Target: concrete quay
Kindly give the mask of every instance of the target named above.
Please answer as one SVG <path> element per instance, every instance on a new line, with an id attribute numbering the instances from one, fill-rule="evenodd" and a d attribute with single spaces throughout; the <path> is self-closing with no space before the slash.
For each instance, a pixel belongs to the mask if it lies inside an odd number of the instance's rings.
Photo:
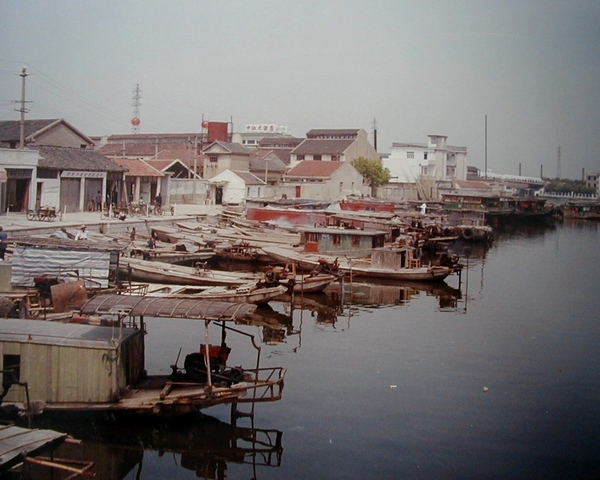
<path id="1" fill-rule="evenodd" d="M 139 234 L 145 235 L 150 233 L 149 225 L 173 225 L 177 221 L 201 221 L 207 217 L 217 215 L 223 211 L 223 207 L 219 205 L 175 205 L 174 216 L 167 212 L 162 216 L 133 217 L 128 215 L 124 221 L 116 218 L 102 219 L 100 212 L 77 212 L 63 214 L 61 221 L 57 218 L 52 221 L 28 220 L 25 213 L 7 213 L 0 215 L 0 224 L 7 233 L 10 241 L 11 236 L 38 234 L 48 234 L 63 228 L 78 228 L 85 223 L 88 231 L 110 235 L 127 235 L 134 226 Z"/>

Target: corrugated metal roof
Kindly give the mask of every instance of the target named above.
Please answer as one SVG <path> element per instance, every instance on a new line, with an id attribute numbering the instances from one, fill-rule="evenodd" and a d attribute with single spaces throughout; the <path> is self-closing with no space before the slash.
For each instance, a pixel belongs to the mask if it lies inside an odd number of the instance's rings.
<path id="1" fill-rule="evenodd" d="M 40 320 L 0 319 L 0 341 L 32 344 L 57 345 L 71 347 L 105 349 L 119 337 L 119 332 L 117 328 L 84 324 L 52 322 Z M 122 331 L 123 341 L 140 330 L 125 328 Z"/>
<path id="2" fill-rule="evenodd" d="M 145 297 L 109 294 L 95 296 L 82 307 L 82 314 L 110 314 L 115 315 L 122 313 L 132 316 L 137 316 L 167 318 L 179 318 L 205 320 L 234 320 L 243 318 L 256 310 L 256 305 L 240 303 L 201 301 L 194 299 L 187 299 L 163 297 Z"/>

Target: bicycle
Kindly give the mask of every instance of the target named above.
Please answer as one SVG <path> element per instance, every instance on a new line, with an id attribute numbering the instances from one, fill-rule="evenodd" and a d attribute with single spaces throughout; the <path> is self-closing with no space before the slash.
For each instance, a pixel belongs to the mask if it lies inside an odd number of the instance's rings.
<path id="1" fill-rule="evenodd" d="M 35 220 L 44 221 L 53 221 L 57 218 L 62 221 L 62 211 L 53 206 L 43 206 L 35 210 L 27 210 L 27 219 L 31 221 Z"/>
<path id="2" fill-rule="evenodd" d="M 101 219 L 104 220 L 109 219 L 111 216 L 118 219 L 123 220 L 127 215 L 128 211 L 127 207 L 119 207 L 114 204 L 104 204 L 102 209 L 100 213 L 101 215 Z"/>

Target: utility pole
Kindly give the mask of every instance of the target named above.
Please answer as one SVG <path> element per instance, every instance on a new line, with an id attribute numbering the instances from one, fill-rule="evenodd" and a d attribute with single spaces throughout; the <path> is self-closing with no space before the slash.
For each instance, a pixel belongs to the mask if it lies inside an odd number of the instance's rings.
<path id="1" fill-rule="evenodd" d="M 373 135 L 374 147 L 377 152 L 377 123 L 375 118 L 374 117 L 373 124 Z"/>
<path id="2" fill-rule="evenodd" d="M 25 107 L 25 92 L 26 78 L 29 74 L 27 72 L 25 67 L 23 67 L 22 72 L 18 75 L 20 75 L 22 79 L 21 92 L 21 108 L 17 111 L 20 111 L 20 149 L 23 149 L 25 145 L 25 114 L 27 111 Z"/>
<path id="3" fill-rule="evenodd" d="M 485 162 L 484 171 L 485 169 L 484 178 L 487 180 L 487 135 L 487 113 L 485 116 Z"/>
<path id="4" fill-rule="evenodd" d="M 559 144 L 557 151 L 557 178 L 560 179 L 561 177 L 561 147 Z"/>
<path id="5" fill-rule="evenodd" d="M 196 204 L 197 202 L 197 160 L 198 154 L 197 156 L 198 146 L 198 138 L 199 137 L 195 136 L 194 143 L 194 157 L 193 170 L 194 168 L 193 175 L 194 175 L 193 180 L 193 203 Z"/>

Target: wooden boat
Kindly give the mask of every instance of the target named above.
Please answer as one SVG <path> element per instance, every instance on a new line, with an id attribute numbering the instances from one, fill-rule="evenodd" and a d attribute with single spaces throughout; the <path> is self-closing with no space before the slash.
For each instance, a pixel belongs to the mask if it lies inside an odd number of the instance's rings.
<path id="1" fill-rule="evenodd" d="M 216 244 L 214 250 L 214 257 L 218 262 L 229 263 L 247 262 L 248 263 L 270 263 L 270 256 L 264 253 L 261 248 L 255 247 L 244 241 L 239 242 Z"/>
<path id="2" fill-rule="evenodd" d="M 270 266 L 265 269 L 265 277 L 267 282 L 278 282 L 282 285 L 286 286 L 290 292 L 299 293 L 309 293 L 322 292 L 333 282 L 341 278 L 340 276 L 329 273 L 324 273 L 313 269 L 309 274 L 302 274 L 297 272 L 294 263 L 289 263 L 284 266 Z"/>
<path id="3" fill-rule="evenodd" d="M 129 257 L 151 261 L 182 265 L 193 265 L 199 262 L 205 262 L 213 258 L 214 254 L 214 250 L 210 249 L 197 249 L 193 252 L 189 251 L 179 251 L 172 248 L 167 249 L 163 248 L 149 248 L 145 246 L 133 246 L 129 251 Z"/>
<path id="4" fill-rule="evenodd" d="M 286 368 L 280 367 L 260 368 L 260 350 L 253 335 L 231 328 L 226 324 L 243 318 L 255 311 L 256 305 L 199 300 L 192 298 L 175 298 L 109 294 L 95 296 L 81 308 L 79 322 L 101 320 L 101 325 L 49 322 L 34 320 L 4 319 L 0 324 L 0 347 L 4 351 L 3 370 L 18 374 L 18 382 L 6 383 L 8 376 L 4 373 L 4 384 L 9 389 L 2 403 L 28 411 L 32 403 L 44 404 L 44 411 L 85 411 L 123 413 L 152 416 L 171 416 L 194 413 L 203 408 L 219 404 L 233 404 L 232 413 L 236 412 L 238 404 L 275 401 L 281 399 Z M 150 376 L 146 371 L 145 354 L 145 334 L 149 326 L 145 321 L 149 317 L 174 321 L 178 319 L 198 320 L 198 336 L 199 350 L 186 355 L 183 366 L 171 365 L 171 374 Z M 251 360 L 253 368 L 231 367 L 226 363 L 231 350 L 225 342 L 226 335 L 240 334 L 249 341 L 256 354 Z M 220 338 L 218 343 L 210 344 L 211 335 Z M 171 335 L 177 335 L 178 328 L 171 328 Z"/>
<path id="5" fill-rule="evenodd" d="M 166 296 L 170 298 L 188 298 L 202 300 L 211 300 L 236 303 L 238 302 L 256 304 L 258 305 L 265 304 L 284 293 L 288 290 L 287 286 L 277 284 L 273 285 L 268 285 L 261 283 L 250 283 L 237 287 L 215 286 L 208 287 L 184 285 L 185 286 L 167 285 L 149 285 L 147 295 L 154 296 Z"/>
<path id="6" fill-rule="evenodd" d="M 408 247 L 398 248 L 391 248 L 387 247 L 374 249 L 370 258 L 348 258 L 336 257 L 320 254 L 312 254 L 279 247 L 265 247 L 264 251 L 272 257 L 275 262 L 284 263 L 294 262 L 302 269 L 310 271 L 316 269 L 321 271 L 325 268 L 332 268 L 340 272 L 354 277 L 373 278 L 413 281 L 440 281 L 444 279 L 454 271 L 451 267 L 439 265 L 423 266 L 420 258 L 416 258 L 417 249 Z"/>
<path id="7" fill-rule="evenodd" d="M 133 258 L 120 257 L 119 261 L 118 272 L 120 280 L 164 284 L 218 286 L 238 286 L 252 282 L 257 282 L 262 279 L 261 275 L 248 272 L 241 273 L 237 272 L 228 272 L 208 269 L 203 265 L 196 268 L 149 261 Z"/>

